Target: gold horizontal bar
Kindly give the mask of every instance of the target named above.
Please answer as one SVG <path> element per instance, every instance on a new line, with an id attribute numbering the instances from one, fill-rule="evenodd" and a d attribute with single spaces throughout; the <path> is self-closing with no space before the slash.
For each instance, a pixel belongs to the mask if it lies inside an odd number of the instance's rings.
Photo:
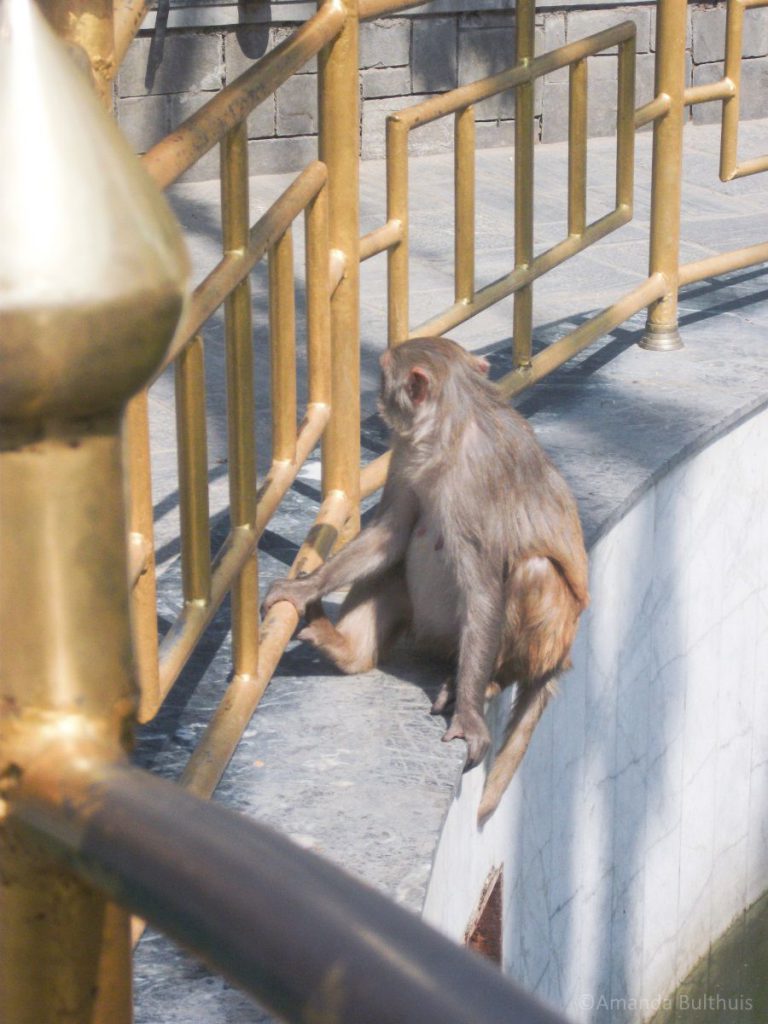
<path id="1" fill-rule="evenodd" d="M 399 111 L 391 116 L 410 129 L 423 125 L 505 91 L 534 80 L 634 37 L 636 33 L 635 23 L 627 21 L 539 56 L 526 65 L 517 65 L 491 76 L 460 87 Z"/>
<path id="2" fill-rule="evenodd" d="M 708 257 L 701 260 L 681 265 L 679 269 L 679 283 L 681 287 L 704 279 L 748 267 L 768 261 L 768 243 L 761 243 L 733 251 Z"/>
<path id="3" fill-rule="evenodd" d="M 151 552 L 151 544 L 144 535 L 136 531 L 130 531 L 128 541 L 128 565 L 129 587 L 133 588 L 141 575 L 145 572 L 149 565 Z"/>
<path id="4" fill-rule="evenodd" d="M 131 610 L 134 656 L 136 664 L 140 691 L 138 719 L 144 722 L 154 715 L 158 706 L 158 663 L 157 599 L 152 490 L 148 389 L 144 388 L 127 405 L 124 438 L 124 454 L 127 459 L 129 500 L 128 509 L 128 525 L 129 537 L 134 534 L 140 538 L 144 551 L 143 565 L 132 564 L 131 572 Z"/>
<path id="5" fill-rule="evenodd" d="M 530 366 L 512 371 L 496 383 L 504 396 L 509 398 L 521 392 L 562 365 L 596 340 L 663 295 L 667 289 L 666 281 L 660 273 L 649 278 L 640 286 L 572 332 L 548 346 L 534 357 Z"/>
<path id="6" fill-rule="evenodd" d="M 257 512 L 255 530 L 242 527 L 231 533 L 218 552 L 213 564 L 210 601 L 188 602 L 160 645 L 160 701 L 166 696 L 193 650 L 198 640 L 211 621 L 242 567 L 251 555 L 258 540 L 283 496 L 291 485 L 304 461 L 317 444 L 329 419 L 328 406 L 312 405 L 308 409 L 297 438 L 297 455 L 295 463 L 284 462 L 272 467 L 257 494 Z"/>
<path id="7" fill-rule="evenodd" d="M 172 362 L 198 332 L 203 325 L 277 240 L 282 236 L 293 221 L 316 196 L 327 180 L 327 170 L 323 163 L 317 161 L 310 163 L 254 225 L 250 229 L 247 247 L 243 252 L 227 253 L 204 280 L 196 287 L 184 312 L 160 372 Z"/>
<path id="8" fill-rule="evenodd" d="M 536 257 L 530 266 L 517 268 L 476 292 L 473 301 L 455 303 L 442 313 L 423 323 L 410 332 L 409 338 L 431 335 L 439 335 L 473 317 L 487 308 L 535 280 L 628 222 L 632 216 L 628 208 L 621 206 L 588 226 L 581 235 L 573 235 Z"/>
<path id="9" fill-rule="evenodd" d="M 639 129 L 665 115 L 670 108 L 670 96 L 666 93 L 661 93 L 635 111 L 634 124 L 635 129 Z"/>
<path id="10" fill-rule="evenodd" d="M 257 672 L 246 680 L 236 677 L 231 682 L 181 776 L 181 785 L 200 797 L 209 797 L 216 787 L 273 674 L 279 660 L 298 623 L 298 614 L 290 603 L 283 601 L 274 606 L 263 620 Z M 289 575 L 311 571 L 328 557 L 352 509 L 349 499 L 339 491 L 333 491 L 324 499 L 316 520 L 294 562 Z"/>
<path id="11" fill-rule="evenodd" d="M 733 180 L 768 170 L 768 154 L 739 163 L 727 180 Z"/>
<path id="12" fill-rule="evenodd" d="M 366 465 L 361 471 L 360 484 L 362 498 L 368 497 L 383 486 L 387 475 L 392 454 L 388 451 L 371 462 Z"/>
<path id="13" fill-rule="evenodd" d="M 372 20 L 383 15 L 389 15 L 404 10 L 420 6 L 426 2 L 426 0 L 360 0 L 358 8 L 360 21 L 368 20 Z"/>
<path id="14" fill-rule="evenodd" d="M 687 87 L 684 91 L 684 105 L 694 105 L 706 102 L 727 99 L 735 95 L 736 90 L 733 82 L 729 78 L 725 77 L 715 82 Z"/>
<path id="15" fill-rule="evenodd" d="M 150 8 L 150 4 L 145 0 L 119 0 L 114 7 L 114 62 L 110 70 L 110 78 L 115 76 L 122 62 L 129 47 L 139 30 Z"/>
<path id="16" fill-rule="evenodd" d="M 199 332 L 203 325 L 223 303 L 227 297 L 244 278 L 267 249 L 264 245 L 260 255 L 249 261 L 249 252 L 230 252 L 225 255 L 201 283 L 196 286 L 183 312 L 172 342 L 157 376 L 171 364 Z"/>
<path id="17" fill-rule="evenodd" d="M 287 39 L 222 90 L 172 132 L 149 150 L 142 158 L 145 168 L 161 189 L 167 187 L 215 145 L 235 126 L 294 73 L 302 67 L 339 33 L 345 19 L 345 10 L 340 0 L 327 0 L 316 14 Z"/>
<path id="18" fill-rule="evenodd" d="M 768 0 L 741 0 L 745 8 L 759 8 L 768 6 Z"/>
<path id="19" fill-rule="evenodd" d="M 360 261 L 362 262 L 389 249 L 401 241 L 403 234 L 403 225 L 398 219 L 390 219 L 384 224 L 361 237 L 360 242 Z"/>

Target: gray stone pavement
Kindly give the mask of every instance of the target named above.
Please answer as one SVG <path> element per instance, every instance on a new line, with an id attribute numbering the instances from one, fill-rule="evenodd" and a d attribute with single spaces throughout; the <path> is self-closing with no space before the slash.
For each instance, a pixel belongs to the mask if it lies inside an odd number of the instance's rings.
<path id="1" fill-rule="evenodd" d="M 439 743 L 443 722 L 427 715 L 430 697 L 445 671 L 402 650 L 391 665 L 359 677 L 341 677 L 295 642 L 288 650 L 215 797 L 274 826 L 364 878 L 416 912 L 421 906 L 435 840 L 460 772 L 463 750 Z M 645 317 L 636 316 L 516 402 L 574 487 L 590 544 L 611 526 L 654 479 L 768 400 L 768 269 L 764 265 L 689 287 L 681 296 L 681 331 L 686 347 L 677 353 L 647 353 L 636 347 Z M 651 138 L 647 131 L 637 136 L 635 217 L 631 223 L 535 284 L 535 343 L 545 345 L 637 285 L 647 274 Z M 760 175 L 724 185 L 716 179 L 719 132 L 714 126 L 687 128 L 683 194 L 683 262 L 767 239 L 768 185 Z M 136 1024 L 253 1024 L 266 1018 L 251 1003 L 149 931 L 136 957 Z M 169 777 L 178 773 L 222 692 L 230 669 L 226 612 L 217 618 L 156 721 L 141 730 L 137 760 Z M 442 155 L 412 160 L 411 321 L 416 325 L 452 301 L 452 159 Z M 181 604 L 172 378 L 165 376 L 151 391 L 155 513 L 159 557 L 160 627 L 165 630 Z M 497 149 L 478 152 L 477 279 L 481 285 L 511 269 L 513 241 L 512 150 Z M 382 451 L 386 440 L 375 414 L 378 355 L 385 345 L 385 258 L 378 257 L 363 266 L 362 326 L 363 447 L 365 459 Z M 221 317 L 215 317 L 206 333 L 212 530 L 217 541 L 226 534 L 226 429 Z M 315 460 L 307 466 L 261 542 L 262 584 L 283 573 L 304 535 L 318 501 L 318 467 Z M 535 249 L 545 249 L 565 236 L 567 148 L 560 143 L 536 148 Z M 196 281 L 216 262 L 220 245 L 215 185 L 197 183 L 177 186 L 170 197 L 188 233 Z M 452 332 L 453 337 L 490 358 L 494 377 L 510 368 L 511 298 Z M 254 333 L 260 470 L 268 465 L 269 437 L 266 273 L 254 272 Z M 611 209 L 615 164 L 614 141 L 598 138 L 589 142 L 589 217 L 594 218 Z M 363 164 L 361 188 L 363 232 L 384 221 L 384 164 L 377 161 Z M 255 218 L 293 175 L 252 178 L 251 199 Z M 768 121 L 744 123 L 740 143 L 743 157 L 768 152 Z M 299 312 L 303 305 L 300 230 L 296 231 Z"/>

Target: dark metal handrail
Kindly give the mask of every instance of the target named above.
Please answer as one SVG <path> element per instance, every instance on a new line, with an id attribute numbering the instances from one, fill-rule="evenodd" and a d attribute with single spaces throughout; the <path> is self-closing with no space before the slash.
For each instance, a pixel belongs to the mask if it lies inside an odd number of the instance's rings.
<path id="1" fill-rule="evenodd" d="M 336 1024 L 513 1024 L 564 1024 L 565 1018 L 545 1007 L 477 955 L 459 947 L 384 896 L 317 855 L 304 850 L 273 829 L 180 790 L 176 785 L 124 764 L 62 769 L 59 761 L 55 793 L 32 771 L 15 800 L 16 813 L 55 844 L 84 878 L 188 948 L 279 1016 L 292 1022 L 332 1021 Z"/>

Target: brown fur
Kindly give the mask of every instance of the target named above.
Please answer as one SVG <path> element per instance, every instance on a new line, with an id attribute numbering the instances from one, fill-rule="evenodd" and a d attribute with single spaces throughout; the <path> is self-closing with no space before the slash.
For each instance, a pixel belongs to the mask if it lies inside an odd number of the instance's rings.
<path id="1" fill-rule="evenodd" d="M 444 739 L 465 738 L 468 747 L 467 768 L 479 763 L 491 742 L 482 712 L 487 686 L 518 685 L 508 735 L 490 773 L 479 811 L 481 819 L 494 809 L 521 760 L 548 699 L 551 679 L 570 665 L 569 654 L 581 612 L 588 602 L 587 561 L 576 505 L 567 486 L 536 441 L 528 424 L 506 404 L 493 384 L 484 379 L 488 364 L 444 338 L 425 338 L 407 342 L 383 355 L 380 409 L 393 431 L 392 462 L 375 521 L 327 564 L 306 578 L 274 583 L 264 605 L 288 599 L 302 612 L 308 605 L 308 624 L 300 635 L 320 648 L 345 672 L 363 671 L 374 666 L 406 627 L 426 649 L 457 656 L 456 686 L 444 686 L 432 710 L 447 711 L 455 699 L 455 709 Z M 335 626 L 322 614 L 319 597 L 348 583 L 353 583 Z"/>

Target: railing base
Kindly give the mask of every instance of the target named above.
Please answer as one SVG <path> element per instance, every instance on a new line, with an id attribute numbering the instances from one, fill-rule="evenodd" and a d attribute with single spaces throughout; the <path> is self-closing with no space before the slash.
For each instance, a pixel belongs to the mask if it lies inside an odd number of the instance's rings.
<path id="1" fill-rule="evenodd" d="M 646 350 L 665 352 L 678 350 L 684 347 L 677 325 L 673 326 L 657 325 L 647 322 L 644 334 L 638 344 L 642 348 Z"/>

